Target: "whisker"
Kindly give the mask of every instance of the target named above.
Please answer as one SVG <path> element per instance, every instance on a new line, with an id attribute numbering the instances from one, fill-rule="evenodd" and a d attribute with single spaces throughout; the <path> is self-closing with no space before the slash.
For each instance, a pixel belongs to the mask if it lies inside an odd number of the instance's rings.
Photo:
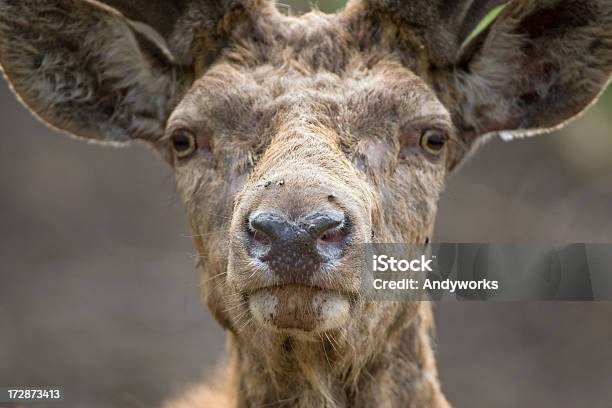
<path id="1" fill-rule="evenodd" d="M 217 278 L 226 274 L 226 273 L 224 270 L 223 272 L 207 277 L 207 278 L 200 281 L 200 285 L 202 285 Z"/>

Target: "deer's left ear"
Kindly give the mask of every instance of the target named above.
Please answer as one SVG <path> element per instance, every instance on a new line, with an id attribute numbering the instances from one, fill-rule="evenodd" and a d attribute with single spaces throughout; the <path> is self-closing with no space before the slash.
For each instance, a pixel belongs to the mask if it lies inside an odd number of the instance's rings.
<path id="1" fill-rule="evenodd" d="M 557 128 L 578 115 L 594 102 L 609 82 L 612 71 L 612 0 L 520 0 L 510 2 L 494 22 L 460 50 L 455 56 L 451 69 L 441 74 L 443 94 L 448 91 L 455 107 L 455 120 L 467 144 L 472 145 L 482 134 L 503 132 L 505 137 L 526 136 Z"/>

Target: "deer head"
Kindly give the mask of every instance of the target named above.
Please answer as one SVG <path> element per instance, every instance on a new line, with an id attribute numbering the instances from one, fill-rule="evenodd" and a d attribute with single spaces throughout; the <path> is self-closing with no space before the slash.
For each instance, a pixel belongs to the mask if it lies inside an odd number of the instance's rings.
<path id="1" fill-rule="evenodd" d="M 173 168 L 195 237 L 206 302 L 218 321 L 255 357 L 291 338 L 312 341 L 334 332 L 349 343 L 407 325 L 419 316 L 418 304 L 375 304 L 359 297 L 360 244 L 368 242 L 427 243 L 432 232 L 438 198 L 448 174 L 490 135 L 525 136 L 556 129 L 585 110 L 606 87 L 612 70 L 612 4 L 607 0 L 512 0 L 493 24 L 473 38 L 467 38 L 484 15 L 503 1 L 383 0 L 353 0 L 336 16 L 313 12 L 300 17 L 284 16 L 267 0 L 168 1 L 0 0 L 0 63 L 16 94 L 33 112 L 50 125 L 85 140 L 118 145 L 137 139 L 149 145 Z M 360 346 L 367 351 L 348 356 L 345 368 L 380 348 L 382 340 Z"/>

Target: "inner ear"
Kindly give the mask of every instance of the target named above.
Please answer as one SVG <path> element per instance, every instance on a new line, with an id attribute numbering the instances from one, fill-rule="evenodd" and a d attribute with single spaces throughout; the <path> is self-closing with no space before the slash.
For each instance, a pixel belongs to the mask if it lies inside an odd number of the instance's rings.
<path id="1" fill-rule="evenodd" d="M 517 34 L 525 35 L 529 38 L 535 40 L 543 37 L 558 38 L 577 28 L 588 26 L 590 22 L 597 18 L 595 14 L 596 8 L 588 5 L 587 2 L 578 0 L 564 0 L 553 6 L 544 7 L 535 11 L 522 19 L 516 30 Z"/>
<path id="2" fill-rule="evenodd" d="M 25 0 L 18 2 L 3 2 L 0 11 L 0 61 L 5 75 L 23 102 L 35 113 L 52 126 L 78 136 L 92 140 L 117 143 L 135 139 L 154 140 L 162 136 L 168 108 L 177 88 L 177 80 L 180 76 L 180 69 L 172 64 L 167 50 L 158 47 L 153 30 L 129 21 L 116 10 L 97 2 L 73 1 Z"/>
<path id="3" fill-rule="evenodd" d="M 147 1 L 143 0 L 21 0 L 17 1 L 0 1 L 0 67 L 20 98 L 36 115 L 55 128 L 85 139 L 116 144 L 138 139 L 154 142 L 162 138 L 169 113 L 184 90 L 193 80 L 193 52 L 210 59 L 226 46 L 229 36 L 238 26 L 235 15 L 247 15 L 254 20 L 266 13 L 267 0 L 227 0 L 209 1 L 183 0 L 179 2 L 168 0 Z"/>
<path id="4" fill-rule="evenodd" d="M 527 136 L 558 128 L 585 110 L 604 90 L 612 72 L 612 3 L 608 0 L 548 0 L 540 2 L 510 2 L 491 26 L 477 36 L 462 52 L 461 58 L 452 73 L 450 80 L 457 98 L 447 103 L 456 104 L 454 116 L 468 146 L 474 145 L 479 136 L 493 132 L 503 132 L 505 136 L 516 135 Z"/>

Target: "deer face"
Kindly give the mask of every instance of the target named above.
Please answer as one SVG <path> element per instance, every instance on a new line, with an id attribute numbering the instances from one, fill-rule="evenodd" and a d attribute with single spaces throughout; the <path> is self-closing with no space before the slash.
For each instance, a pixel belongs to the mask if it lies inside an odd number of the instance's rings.
<path id="1" fill-rule="evenodd" d="M 559 126 L 587 107 L 608 83 L 612 66 L 612 7 L 608 1 L 512 1 L 491 27 L 464 44 L 475 25 L 498 1 L 352 1 L 343 12 L 333 16 L 312 13 L 300 18 L 282 16 L 265 0 L 205 2 L 145 2 L 107 1 L 115 9 L 94 1 L 56 0 L 11 2 L 0 0 L 0 62 L 15 90 L 31 109 L 52 125 L 89 140 L 117 143 L 139 138 L 155 148 L 173 167 L 195 236 L 205 298 L 214 315 L 226 327 L 248 339 L 255 335 L 272 337 L 290 332 L 309 337 L 333 330 L 372 332 L 399 313 L 409 321 L 416 305 L 374 305 L 359 297 L 362 263 L 360 245 L 369 242 L 426 243 L 432 231 L 437 203 L 446 175 L 488 134 L 504 131 L 508 134 L 529 135 Z"/>
<path id="2" fill-rule="evenodd" d="M 424 242 L 431 232 L 437 200 L 447 170 L 448 147 L 454 135 L 450 115 L 424 81 L 391 59 L 382 59 L 369 68 L 360 53 L 354 52 L 357 57 L 339 73 L 298 63 L 299 54 L 286 61 L 247 69 L 223 60 L 199 78 L 170 116 L 166 135 L 179 185 L 188 208 L 202 264 L 205 279 L 221 274 L 208 295 L 217 304 L 226 304 L 221 317 L 235 327 L 238 316 L 248 311 L 260 323 L 273 329 L 326 330 L 345 323 L 357 298 L 362 273 L 362 244 L 376 240 L 384 242 Z M 305 41 L 300 32 L 291 32 L 284 49 L 272 51 L 274 55 L 288 54 L 287 49 Z M 327 17 L 312 15 L 310 23 L 326 23 Z M 219 260 L 213 268 L 207 260 Z"/>

